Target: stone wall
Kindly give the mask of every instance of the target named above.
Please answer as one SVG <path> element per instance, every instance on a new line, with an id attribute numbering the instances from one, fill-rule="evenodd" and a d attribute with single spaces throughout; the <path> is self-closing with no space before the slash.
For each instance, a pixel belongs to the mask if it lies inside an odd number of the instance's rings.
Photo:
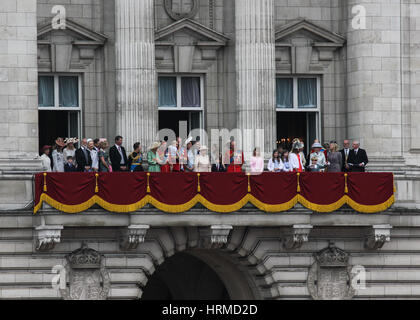
<path id="1" fill-rule="evenodd" d="M 132 251 L 121 251 L 119 239 L 121 232 L 127 227 L 128 215 L 105 213 L 95 210 L 77 216 L 60 214 L 48 210 L 34 218 L 30 213 L 2 214 L 0 220 L 1 226 L 6 226 L 0 233 L 0 299 L 22 298 L 35 299 L 62 299 L 60 292 L 52 288 L 51 281 L 55 275 L 52 271 L 53 267 L 67 264 L 65 257 L 73 251 L 79 249 L 83 242 L 104 256 L 105 266 L 110 275 L 111 284 L 108 299 L 139 299 L 149 278 L 165 260 L 178 252 L 187 252 L 203 260 L 218 273 L 233 298 L 239 298 L 238 285 L 254 299 L 311 299 L 307 283 L 308 275 L 315 260 L 315 254 L 332 244 L 348 253 L 350 266 L 363 266 L 366 270 L 366 289 L 357 291 L 353 299 L 418 299 L 420 295 L 419 277 L 420 257 L 417 252 L 420 221 L 415 213 L 392 211 L 377 215 L 357 215 L 347 211 L 326 215 L 315 214 L 302 210 L 294 210 L 288 213 L 261 217 L 261 213 L 251 211 L 222 216 L 222 222 L 242 221 L 233 225 L 233 230 L 228 238 L 228 243 L 220 249 L 210 248 L 206 239 L 208 224 L 196 214 L 205 215 L 205 212 L 193 210 L 184 216 L 167 216 L 166 222 L 151 223 L 152 228 L 148 231 L 144 242 Z M 51 251 L 41 252 L 35 250 L 36 234 L 33 227 L 39 225 L 42 215 L 47 226 L 53 223 L 62 223 L 61 240 Z M 379 250 L 365 249 L 365 239 L 371 234 L 372 225 L 387 223 L 392 224 L 391 239 Z M 309 234 L 309 241 L 293 250 L 284 248 L 284 240 L 291 236 L 291 224 L 298 223 L 311 223 L 314 228 Z M 131 215 L 131 221 L 151 222 L 158 212 L 144 212 Z M 228 263 L 224 269 L 217 268 L 223 260 Z M 180 220 L 189 220 L 188 226 Z M 106 221 L 106 227 L 99 221 Z"/>
<path id="2" fill-rule="evenodd" d="M 3 115 L 0 120 L 0 159 L 18 159 L 27 160 L 34 159 L 38 148 L 37 78 L 36 7 L 36 0 L 6 0 L 0 2 L 0 107 Z"/>

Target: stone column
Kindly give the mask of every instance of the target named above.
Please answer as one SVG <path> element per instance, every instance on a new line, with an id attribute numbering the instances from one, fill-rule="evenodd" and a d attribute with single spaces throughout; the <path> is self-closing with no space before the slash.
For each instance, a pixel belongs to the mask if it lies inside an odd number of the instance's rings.
<path id="1" fill-rule="evenodd" d="M 348 132 L 349 138 L 360 140 L 362 148 L 367 150 L 371 160 L 386 161 L 392 162 L 394 157 L 397 166 L 402 164 L 399 159 L 402 155 L 402 121 L 401 112 L 402 108 L 401 89 L 401 13 L 399 1 L 389 2 L 378 0 L 372 0 L 367 3 L 356 0 L 348 0 L 346 9 L 347 13 L 347 67 L 348 71 L 347 86 L 348 98 L 347 102 Z M 352 22 L 355 16 L 351 10 L 357 5 L 362 5 L 366 14 L 366 29 L 355 28 Z"/>
<path id="2" fill-rule="evenodd" d="M 237 89 L 238 129 L 264 130 L 264 142 L 263 146 L 249 137 L 244 139 L 245 144 L 249 144 L 246 151 L 258 146 L 269 155 L 275 146 L 276 138 L 275 84 L 275 50 L 274 7 L 273 0 L 236 0 L 235 4 L 236 28 L 236 57 Z"/>
<path id="3" fill-rule="evenodd" d="M 8 172 L 33 170 L 41 165 L 39 161 L 34 161 L 38 154 L 38 100 L 37 41 L 37 0 L 32 0 L 0 1 L 0 133 L 0 175 Z"/>
<path id="4" fill-rule="evenodd" d="M 154 0 L 115 0 L 116 22 L 115 28 L 116 40 L 117 108 L 116 112 L 117 120 L 117 134 L 124 137 L 124 144 L 130 151 L 134 142 L 140 142 L 144 147 L 148 147 L 154 139 L 158 129 L 157 84 L 155 61 L 154 25 Z"/>

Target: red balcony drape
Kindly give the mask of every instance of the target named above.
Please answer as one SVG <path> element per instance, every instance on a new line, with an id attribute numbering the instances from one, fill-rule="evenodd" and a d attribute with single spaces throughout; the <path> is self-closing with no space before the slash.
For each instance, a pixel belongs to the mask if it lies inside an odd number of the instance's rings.
<path id="1" fill-rule="evenodd" d="M 318 212 L 334 212 L 346 204 L 361 213 L 374 213 L 384 211 L 391 207 L 395 201 L 394 192 L 394 179 L 392 173 L 280 173 L 264 173 L 260 175 L 250 175 L 243 173 L 171 173 L 167 174 L 155 173 L 69 173 L 42 173 L 35 176 L 35 195 L 34 214 L 40 210 L 43 202 L 62 212 L 69 213 L 79 213 L 87 210 L 96 204 L 111 212 L 122 213 L 133 212 L 149 204 L 164 212 L 173 213 L 181 213 L 189 210 L 199 203 L 214 212 L 229 213 L 237 211 L 250 203 L 263 212 L 281 212 L 289 210 L 299 203 L 311 210 Z"/>

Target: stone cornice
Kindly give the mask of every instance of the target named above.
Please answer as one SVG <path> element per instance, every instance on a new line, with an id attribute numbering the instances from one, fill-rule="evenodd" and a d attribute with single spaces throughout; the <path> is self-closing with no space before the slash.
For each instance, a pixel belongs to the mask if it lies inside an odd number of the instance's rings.
<path id="1" fill-rule="evenodd" d="M 230 39 L 223 34 L 215 31 L 193 20 L 187 19 L 182 19 L 157 31 L 155 34 L 155 40 L 158 44 L 162 38 L 166 37 L 183 29 L 188 29 L 202 36 L 212 40 L 213 45 L 217 44 L 220 46 L 225 46 Z"/>
<path id="2" fill-rule="evenodd" d="M 343 46 L 346 41 L 345 37 L 338 34 L 330 31 L 311 22 L 305 19 L 299 19 L 301 20 L 294 21 L 283 26 L 282 26 L 276 30 L 275 35 L 276 42 L 281 42 L 285 38 L 293 34 L 302 30 L 305 30 L 314 35 L 322 38 L 327 41 L 320 42 L 322 47 L 322 43 L 326 42 L 330 42 L 335 44 L 338 46 Z"/>
<path id="3" fill-rule="evenodd" d="M 92 42 L 98 45 L 104 45 L 108 38 L 106 35 L 96 32 L 85 27 L 71 20 L 67 19 L 65 29 L 58 29 L 65 32 L 67 31 L 71 31 L 77 34 L 77 35 L 86 40 L 80 40 L 86 43 L 87 41 Z M 39 38 L 48 33 L 54 31 L 51 23 L 38 26 L 38 30 L 37 37 Z M 41 43 L 44 44 L 46 43 Z"/>

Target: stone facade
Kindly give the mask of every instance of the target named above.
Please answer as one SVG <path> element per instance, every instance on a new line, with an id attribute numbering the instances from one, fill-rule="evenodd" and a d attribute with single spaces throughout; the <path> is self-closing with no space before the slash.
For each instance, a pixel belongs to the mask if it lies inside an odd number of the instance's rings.
<path id="1" fill-rule="evenodd" d="M 309 299 L 332 298 L 343 299 L 420 298 L 418 239 L 420 232 L 420 99 L 418 80 L 420 72 L 419 38 L 420 4 L 414 0 L 324 1 L 250 0 L 104 0 L 1 0 L 0 5 L 0 108 L 3 112 L 0 123 L 0 298 L 58 299 L 77 298 L 139 299 L 150 289 L 147 284 L 157 270 L 165 270 L 165 261 L 182 253 L 198 258 L 213 270 L 232 299 Z M 38 138 L 37 74 L 78 74 L 82 80 L 81 136 L 113 138 L 116 134 L 125 135 L 127 148 L 137 139 L 141 139 L 145 147 L 155 138 L 149 134 L 158 128 L 157 74 L 188 74 L 204 76 L 204 126 L 206 130 L 226 128 L 265 129 L 265 149 L 271 149 L 276 138 L 275 76 L 313 75 L 320 78 L 321 107 L 319 124 L 322 140 L 359 139 L 372 159 L 370 170 L 393 171 L 396 179 L 397 203 L 390 211 L 373 215 L 360 215 L 346 208 L 328 215 L 297 208 L 287 213 L 264 215 L 251 206 L 229 215 L 216 215 L 198 207 L 182 215 L 167 215 L 149 207 L 133 214 L 114 214 L 95 208 L 78 215 L 65 215 L 45 206 L 38 215 L 32 216 L 31 205 L 33 194 L 32 174 L 40 170 L 37 158 Z M 345 285 L 353 277 L 354 266 L 363 266 L 366 272 L 366 289 L 352 291 Z M 57 30 L 51 27 L 52 7 L 60 4 L 66 8 L 66 28 Z M 352 27 L 355 5 L 362 5 L 366 10 L 366 30 Z M 92 262 L 85 266 L 72 262 L 71 257 L 86 254 Z M 329 251 L 338 253 L 342 260 L 323 262 Z M 57 274 L 69 276 L 68 281 L 52 287 Z M 345 282 L 324 281 L 333 274 Z M 80 279 L 91 282 L 89 286 L 78 286 Z M 314 284 L 315 274 L 323 275 Z M 177 281 L 168 279 L 167 286 Z M 341 268 L 338 275 L 332 268 Z"/>

